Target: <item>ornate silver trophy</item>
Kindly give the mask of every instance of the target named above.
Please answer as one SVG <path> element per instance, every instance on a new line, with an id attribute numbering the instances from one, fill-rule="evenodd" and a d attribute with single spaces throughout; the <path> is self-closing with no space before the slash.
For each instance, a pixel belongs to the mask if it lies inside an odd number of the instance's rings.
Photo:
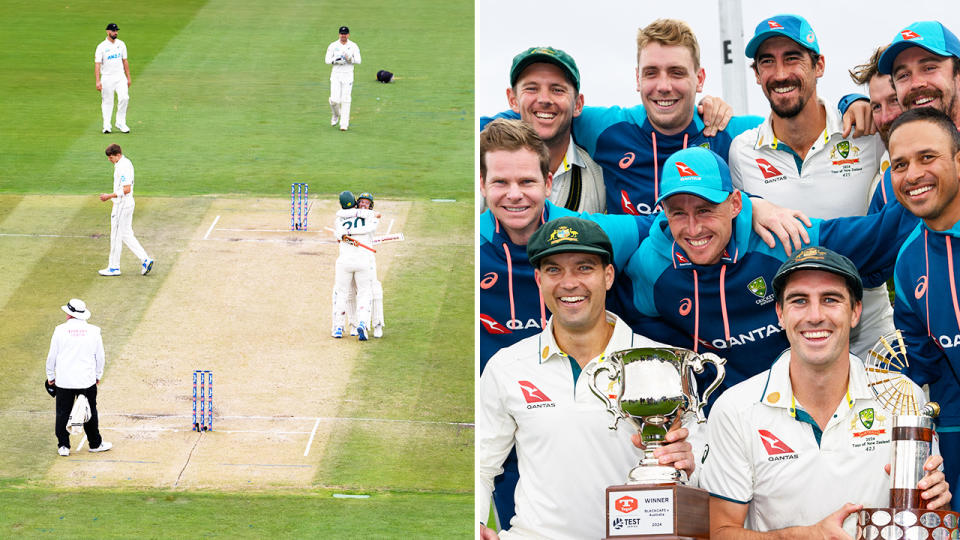
<path id="1" fill-rule="evenodd" d="M 703 538 L 708 537 L 708 494 L 703 490 L 683 485 L 686 481 L 686 474 L 670 466 L 659 465 L 653 451 L 663 445 L 669 428 L 678 417 L 693 417 L 699 422 L 705 421 L 702 410 L 710 395 L 723 382 L 725 360 L 711 353 L 699 354 L 682 348 L 638 348 L 615 352 L 604 360 L 588 366 L 585 371 L 589 388 L 604 404 L 613 417 L 610 429 L 616 429 L 621 418 L 637 430 L 645 447 L 644 455 L 639 464 L 627 474 L 627 485 L 607 487 L 607 538 L 670 535 Z M 700 397 L 694 374 L 703 372 L 705 362 L 715 364 L 717 376 Z"/>
<path id="2" fill-rule="evenodd" d="M 893 416 L 891 443 L 890 508 L 865 508 L 858 513 L 856 539 L 899 538 L 931 538 L 936 540 L 958 538 L 958 513 L 944 510 L 926 510 L 916 485 L 925 475 L 923 465 L 932 452 L 934 425 L 933 420 L 939 413 L 939 405 L 934 402 L 925 403 L 926 398 L 902 372 L 909 364 L 905 346 L 900 330 L 880 338 L 865 360 L 868 383 L 878 399 Z"/>

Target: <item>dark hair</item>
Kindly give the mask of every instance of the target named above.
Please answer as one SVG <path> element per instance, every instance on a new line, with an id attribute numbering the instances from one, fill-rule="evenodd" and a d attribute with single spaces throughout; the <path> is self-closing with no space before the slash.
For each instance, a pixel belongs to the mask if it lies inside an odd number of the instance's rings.
<path id="1" fill-rule="evenodd" d="M 848 71 L 852 79 L 856 84 L 863 85 L 868 84 L 873 77 L 880 75 L 878 63 L 880 57 L 889 45 L 885 45 L 877 48 L 866 63 L 858 65 Z M 892 77 L 891 84 L 892 86 Z"/>
<path id="2" fill-rule="evenodd" d="M 121 147 L 117 144 L 110 144 L 105 150 L 105 154 L 108 156 L 117 155 L 121 155 L 122 153 Z"/>
<path id="3" fill-rule="evenodd" d="M 812 67 L 816 65 L 820 58 L 822 56 L 812 50 L 804 48 L 804 50 L 810 58 Z M 756 73 L 758 73 L 756 59 L 751 62 L 750 68 Z"/>
<path id="4" fill-rule="evenodd" d="M 902 125 L 919 121 L 925 121 L 931 123 L 940 128 L 940 130 L 946 133 L 951 142 L 951 151 L 954 155 L 960 152 L 960 133 L 957 128 L 952 119 L 939 109 L 932 107 L 922 107 L 912 109 L 903 113 L 893 121 L 890 127 L 888 135 L 888 141 L 892 137 L 895 131 Z"/>

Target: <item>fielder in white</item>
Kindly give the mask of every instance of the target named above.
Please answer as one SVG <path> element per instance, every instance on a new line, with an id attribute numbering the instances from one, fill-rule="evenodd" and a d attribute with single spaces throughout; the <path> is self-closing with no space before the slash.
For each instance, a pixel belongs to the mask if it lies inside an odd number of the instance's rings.
<path id="1" fill-rule="evenodd" d="M 382 284 L 376 276 L 376 266 L 374 261 L 372 280 L 372 311 L 371 315 L 373 332 L 373 337 L 380 339 L 383 335 L 384 322 L 383 305 L 383 291 Z M 352 327 L 350 335 L 354 336 L 358 335 L 359 319 L 357 313 L 357 294 L 356 281 L 350 288 L 347 300 L 347 319 Z M 356 199 L 357 208 L 373 210 L 374 205 L 373 194 L 364 191 Z M 381 214 L 377 214 L 378 220 Z"/>
<path id="2" fill-rule="evenodd" d="M 335 127 L 339 121 L 341 131 L 346 131 L 349 126 L 352 87 L 354 78 L 354 64 L 361 64 L 361 58 L 358 46 L 353 42 L 349 40 L 349 28 L 342 25 L 339 30 L 339 39 L 330 44 L 326 52 L 325 63 L 333 65 L 330 78 L 331 90 L 329 101 L 332 113 L 331 125 Z"/>
<path id="3" fill-rule="evenodd" d="M 126 244 L 141 262 L 141 274 L 145 275 L 151 271 L 155 260 L 150 258 L 145 250 L 136 238 L 132 228 L 132 220 L 135 204 L 133 195 L 134 169 L 131 161 L 123 155 L 121 147 L 116 144 L 111 144 L 106 148 L 105 153 L 108 159 L 115 165 L 113 193 L 101 193 L 99 197 L 101 201 L 113 200 L 113 206 L 111 214 L 111 246 L 108 267 L 104 269 L 99 270 L 99 274 L 105 276 L 117 276 L 121 274 L 119 267 L 122 244 Z"/>
<path id="4" fill-rule="evenodd" d="M 335 234 L 340 242 L 339 247 L 340 253 L 336 263 L 335 280 L 333 298 L 333 337 L 340 339 L 343 335 L 343 326 L 349 292 L 354 280 L 357 287 L 356 299 L 357 305 L 357 332 L 360 341 L 366 341 L 371 323 L 373 284 L 375 273 L 375 261 L 373 247 L 373 240 L 379 221 L 379 215 L 372 210 L 364 208 L 357 208 L 352 193 L 343 191 L 340 195 L 341 209 L 337 213 L 335 221 Z"/>
<path id="5" fill-rule="evenodd" d="M 124 42 L 118 38 L 118 26 L 114 23 L 109 23 L 106 27 L 107 38 L 97 46 L 95 54 L 95 65 L 96 89 L 101 92 L 102 100 L 101 105 L 103 120 L 103 133 L 111 133 L 111 117 L 113 110 L 114 92 L 117 96 L 116 126 L 122 133 L 129 133 L 130 129 L 126 123 L 126 113 L 129 100 L 129 87 L 131 83 L 131 79 L 128 61 L 127 49 Z"/>

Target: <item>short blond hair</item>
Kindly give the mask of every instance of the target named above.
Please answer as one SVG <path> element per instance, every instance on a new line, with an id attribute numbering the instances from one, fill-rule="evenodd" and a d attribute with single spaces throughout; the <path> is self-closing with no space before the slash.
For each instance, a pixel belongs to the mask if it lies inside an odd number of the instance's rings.
<path id="1" fill-rule="evenodd" d="M 880 57 L 889 45 L 885 45 L 877 48 L 866 63 L 858 65 L 848 71 L 853 81 L 859 85 L 864 85 L 868 84 L 872 78 L 880 74 L 878 65 Z"/>
<path id="2" fill-rule="evenodd" d="M 640 29 L 637 36 L 637 60 L 639 64 L 640 52 L 651 42 L 656 42 L 666 46 L 684 46 L 690 51 L 693 61 L 695 70 L 700 70 L 700 48 L 696 37 L 689 25 L 683 21 L 675 19 L 657 19 L 645 27 Z"/>
<path id="3" fill-rule="evenodd" d="M 548 177 L 550 156 L 549 151 L 543 140 L 531 126 L 521 120 L 511 120 L 499 118 L 489 123 L 480 134 L 480 173 L 485 182 L 487 172 L 485 158 L 487 153 L 498 150 L 515 151 L 526 148 L 537 154 L 541 172 L 544 179 Z"/>

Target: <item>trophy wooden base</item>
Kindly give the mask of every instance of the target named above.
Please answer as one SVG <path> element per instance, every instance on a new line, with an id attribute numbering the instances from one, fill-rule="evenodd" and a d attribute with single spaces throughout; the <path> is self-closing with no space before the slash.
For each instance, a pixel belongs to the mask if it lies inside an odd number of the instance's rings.
<path id="1" fill-rule="evenodd" d="M 651 540 L 707 540 L 709 536 L 709 494 L 704 490 L 684 485 L 670 484 L 613 485 L 606 489 L 606 540 L 629 540 L 634 539 Z"/>

